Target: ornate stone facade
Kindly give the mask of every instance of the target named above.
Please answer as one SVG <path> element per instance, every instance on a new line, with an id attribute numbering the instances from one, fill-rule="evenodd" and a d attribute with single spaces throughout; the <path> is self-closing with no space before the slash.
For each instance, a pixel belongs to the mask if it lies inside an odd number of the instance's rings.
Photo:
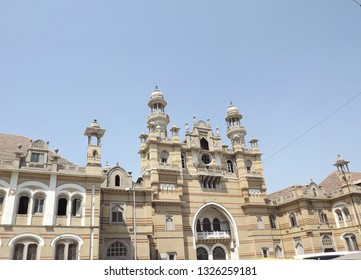
<path id="1" fill-rule="evenodd" d="M 313 182 L 306 186 L 293 186 L 267 196 L 260 149 L 256 138 L 246 142 L 247 130 L 241 125 L 242 115 L 232 103 L 225 113 L 227 133 L 231 146 L 224 144 L 217 129 L 213 130 L 210 121 L 197 120 L 194 116 L 192 127 L 186 124 L 185 139 L 181 140 L 178 127 L 174 126 L 168 130 L 170 118 L 166 111 L 167 103 L 162 92 L 156 88 L 151 94 L 149 102 L 150 113 L 146 122 L 149 132 L 140 135 L 140 159 L 141 177 L 133 183 L 132 175 L 118 165 L 113 167 L 101 165 L 101 140 L 105 132 L 95 120 L 84 132 L 88 139 L 86 167 L 79 167 L 59 156 L 58 150 L 50 151 L 47 144 L 41 140 L 33 141 L 25 137 L 0 134 L 0 259 L 141 259 L 184 260 L 193 259 L 226 260 L 272 258 L 291 258 L 297 254 L 358 249 L 361 244 L 360 229 L 361 173 L 348 171 L 348 162 L 339 157 L 335 165 L 338 169 L 318 185 Z"/>

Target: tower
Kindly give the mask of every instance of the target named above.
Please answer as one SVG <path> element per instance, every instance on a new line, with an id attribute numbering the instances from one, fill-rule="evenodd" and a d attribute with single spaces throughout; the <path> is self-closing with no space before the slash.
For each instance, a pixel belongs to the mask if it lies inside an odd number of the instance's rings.
<path id="1" fill-rule="evenodd" d="M 249 142 L 251 146 L 250 150 L 246 146 L 245 137 L 247 133 L 245 128 L 241 124 L 242 115 L 239 112 L 238 108 L 234 106 L 231 102 L 226 114 L 225 120 L 227 124 L 227 136 L 231 141 L 235 156 L 237 172 L 239 179 L 242 194 L 248 202 L 251 195 L 254 199 L 258 198 L 260 203 L 266 194 L 266 188 L 264 178 L 261 156 L 262 155 L 258 146 L 258 140 L 253 137 Z"/>
<path id="2" fill-rule="evenodd" d="M 100 127 L 96 119 L 85 129 L 84 135 L 88 137 L 87 159 L 86 168 L 86 173 L 91 174 L 97 174 L 97 175 L 101 174 L 101 139 L 103 136 L 106 130 L 101 128 Z"/>
<path id="3" fill-rule="evenodd" d="M 147 123 L 150 130 L 150 132 L 156 132 L 159 139 L 165 139 L 167 136 L 167 126 L 170 122 L 169 117 L 165 112 L 165 108 L 167 104 L 166 100 L 164 98 L 162 92 L 158 89 L 157 85 L 155 89 L 151 94 L 150 100 L 148 103 L 149 108 L 150 106 L 151 111 L 150 115 L 148 117 Z"/>
<path id="4" fill-rule="evenodd" d="M 227 111 L 226 124 L 227 122 L 227 137 L 231 140 L 232 144 L 232 145 L 235 149 L 240 148 L 245 148 L 245 142 L 244 137 L 245 137 L 247 133 L 245 129 L 241 124 L 242 115 L 239 112 L 238 108 L 234 106 L 231 102 L 229 107 Z"/>

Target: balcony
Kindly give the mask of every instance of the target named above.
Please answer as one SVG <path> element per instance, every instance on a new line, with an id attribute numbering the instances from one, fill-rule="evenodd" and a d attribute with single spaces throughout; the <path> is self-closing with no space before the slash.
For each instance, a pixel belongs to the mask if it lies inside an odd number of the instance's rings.
<path id="1" fill-rule="evenodd" d="M 223 239 L 230 239 L 231 237 L 230 231 L 226 230 L 222 231 L 204 232 L 197 232 L 197 239 L 200 240 L 206 240 Z"/>

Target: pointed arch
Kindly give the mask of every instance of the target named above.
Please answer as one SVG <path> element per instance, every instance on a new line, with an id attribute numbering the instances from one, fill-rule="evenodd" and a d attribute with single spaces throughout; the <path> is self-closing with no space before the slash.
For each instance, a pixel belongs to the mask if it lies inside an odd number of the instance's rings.
<path id="1" fill-rule="evenodd" d="M 200 145 L 203 150 L 209 150 L 209 144 L 207 140 L 203 137 L 202 137 L 200 141 Z"/>
<path id="2" fill-rule="evenodd" d="M 192 225 L 193 244 L 193 248 L 196 249 L 197 223 L 201 213 L 208 208 L 214 208 L 220 211 L 226 218 L 227 219 L 230 226 L 231 236 L 232 236 L 234 240 L 235 247 L 238 251 L 239 245 L 239 239 L 238 234 L 237 225 L 231 213 L 222 205 L 215 202 L 208 202 L 200 207 L 195 214 L 193 218 Z"/>

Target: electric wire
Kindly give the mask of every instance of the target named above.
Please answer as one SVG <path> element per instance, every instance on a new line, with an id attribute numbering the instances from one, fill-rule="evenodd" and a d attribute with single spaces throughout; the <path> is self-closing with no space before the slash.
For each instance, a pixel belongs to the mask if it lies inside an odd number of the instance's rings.
<path id="1" fill-rule="evenodd" d="M 332 116 L 335 114 L 350 103 L 361 95 L 361 92 L 360 92 L 351 98 L 349 100 L 332 112 L 325 117 L 310 128 L 295 138 L 287 144 L 275 152 L 273 153 L 265 159 L 264 158 L 264 162 L 268 160 L 274 156 L 278 154 L 287 148 L 300 139 L 306 135 L 318 126 L 325 122 L 327 120 Z"/>

